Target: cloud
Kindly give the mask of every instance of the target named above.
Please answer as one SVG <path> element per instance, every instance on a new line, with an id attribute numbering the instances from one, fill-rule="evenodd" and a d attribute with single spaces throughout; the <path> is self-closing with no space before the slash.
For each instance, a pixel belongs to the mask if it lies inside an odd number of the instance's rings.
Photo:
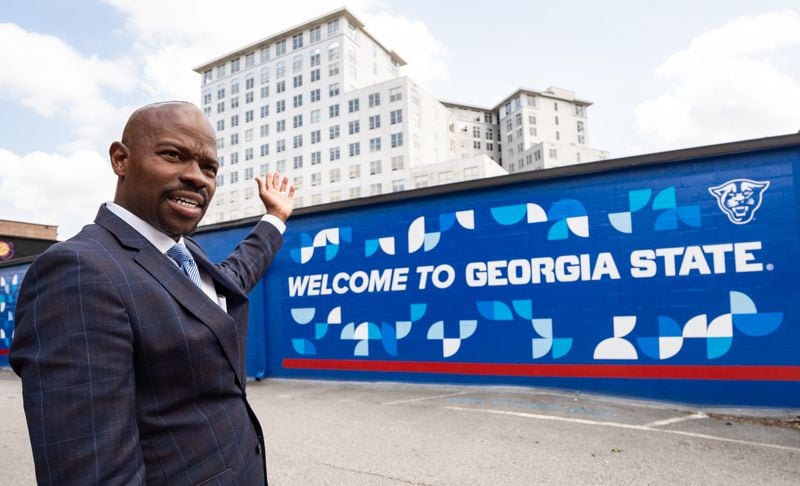
<path id="1" fill-rule="evenodd" d="M 151 94 L 199 102 L 199 76 L 191 69 L 209 60 L 334 10 L 336 6 L 325 0 L 313 0 L 282 4 L 277 11 L 273 3 L 256 0 L 229 0 L 222 8 L 218 2 L 190 0 L 104 0 L 127 16 L 126 27 L 136 39 L 136 47 L 143 60 L 143 81 Z M 390 13 L 380 0 L 350 0 L 346 6 L 366 24 L 366 29 L 384 44 L 388 49 L 397 51 L 409 64 L 406 72 L 418 81 L 437 80 L 446 78 L 445 49 L 421 21 L 415 21 Z"/>
<path id="2" fill-rule="evenodd" d="M 36 152 L 21 156 L 0 148 L 0 172 L 3 176 L 0 180 L 0 219 L 59 225 L 59 239 L 65 239 L 77 233 L 81 227 L 93 221 L 96 211 L 102 202 L 113 199 L 115 178 L 107 158 L 94 151 L 78 151 L 69 156 Z"/>
<path id="3" fill-rule="evenodd" d="M 800 106 L 800 76 L 785 59 L 795 59 L 800 45 L 800 15 L 792 10 L 738 18 L 720 28 L 709 31 L 695 37 L 687 48 L 672 55 L 657 68 L 655 75 L 670 85 L 666 92 L 642 102 L 635 108 L 636 128 L 646 149 L 657 150 L 724 142 L 797 132 L 800 127 L 796 106 Z"/>
<path id="4" fill-rule="evenodd" d="M 108 92 L 128 93 L 137 85 L 130 61 L 125 60 L 113 61 L 101 60 L 95 57 L 85 57 L 61 40 L 55 37 L 27 31 L 14 24 L 0 24 L 0 45 L 14 47 L 0 50 L 0 91 L 5 97 L 16 100 L 44 117 L 64 119 L 74 130 L 77 137 L 87 145 L 98 142 L 108 129 L 109 120 L 116 120 L 120 113 L 104 98 Z"/>

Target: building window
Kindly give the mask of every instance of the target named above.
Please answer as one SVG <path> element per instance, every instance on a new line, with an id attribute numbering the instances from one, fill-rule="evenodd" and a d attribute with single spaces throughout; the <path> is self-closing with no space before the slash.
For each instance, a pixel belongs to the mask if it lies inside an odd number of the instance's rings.
<path id="1" fill-rule="evenodd" d="M 284 152 L 285 150 L 285 140 L 278 140 L 276 143 L 276 152 L 279 153 Z"/>
<path id="2" fill-rule="evenodd" d="M 320 26 L 317 26 L 309 30 L 309 43 L 312 43 L 317 42 L 321 40 L 321 30 Z"/>
<path id="3" fill-rule="evenodd" d="M 348 132 L 350 135 L 354 134 L 359 133 L 360 129 L 360 121 L 358 120 L 353 120 L 355 121 L 350 121 L 348 124 Z"/>
<path id="4" fill-rule="evenodd" d="M 284 111 L 285 111 L 285 100 L 280 100 L 276 102 L 276 113 L 280 113 Z"/>
<path id="5" fill-rule="evenodd" d="M 405 181 L 401 179 L 402 180 L 396 180 L 392 181 L 392 191 L 395 192 L 403 191 L 404 189 L 404 183 Z"/>
<path id="6" fill-rule="evenodd" d="M 298 94 L 300 95 L 294 95 L 293 98 L 293 107 L 296 108 L 302 106 L 303 102 L 302 101 L 302 94 Z"/>
<path id="7" fill-rule="evenodd" d="M 217 121 L 217 131 L 223 131 L 225 127 L 224 121 L 226 121 L 223 119 L 221 119 Z"/>
<path id="8" fill-rule="evenodd" d="M 402 87 L 394 87 L 396 88 L 392 88 L 389 90 L 390 98 L 390 102 L 394 102 L 401 101 L 402 99 Z"/>
<path id="9" fill-rule="evenodd" d="M 476 126 L 473 126 L 473 130 L 472 130 L 474 139 L 475 138 L 480 138 L 480 127 Z"/>
<path id="10" fill-rule="evenodd" d="M 285 77 L 286 69 L 286 65 L 285 61 L 278 61 L 275 66 L 276 78 L 280 79 Z"/>
<path id="11" fill-rule="evenodd" d="M 428 185 L 428 175 L 426 174 L 419 174 L 415 176 L 414 177 L 414 187 L 417 188 L 427 187 Z"/>
<path id="12" fill-rule="evenodd" d="M 246 130 L 245 131 L 245 142 L 249 142 L 252 141 L 253 137 L 253 129 L 248 129 Z"/>
<path id="13" fill-rule="evenodd" d="M 286 39 L 284 39 L 275 43 L 275 53 L 276 57 L 279 56 L 286 54 Z"/>
<path id="14" fill-rule="evenodd" d="M 231 60 L 231 68 L 230 72 L 233 73 L 238 72 L 240 69 L 240 60 L 241 59 L 237 58 L 233 60 Z"/>
<path id="15" fill-rule="evenodd" d="M 341 177 L 341 172 L 339 168 L 334 168 L 336 169 L 331 169 L 329 173 L 329 179 L 331 183 L 336 183 L 340 181 Z"/>
<path id="16" fill-rule="evenodd" d="M 394 110 L 390 112 L 390 124 L 393 125 L 397 124 L 402 123 L 403 119 L 402 114 L 402 110 Z"/>
<path id="17" fill-rule="evenodd" d="M 341 200 L 341 191 L 339 190 L 334 190 L 329 192 L 329 198 L 330 202 L 336 202 L 340 200 Z"/>
<path id="18" fill-rule="evenodd" d="M 312 103 L 316 102 L 320 100 L 320 91 L 319 89 L 315 89 L 310 92 L 310 99 Z"/>
<path id="19" fill-rule="evenodd" d="M 303 83 L 302 80 L 302 75 L 295 75 L 293 78 L 293 87 L 296 88 L 301 87 Z"/>
<path id="20" fill-rule="evenodd" d="M 283 173 L 286 170 L 285 165 L 285 160 L 278 160 L 276 163 L 276 171 Z"/>
<path id="21" fill-rule="evenodd" d="M 301 190 L 303 187 L 303 176 L 295 176 L 293 179 L 292 183 L 294 186 L 296 190 Z"/>
<path id="22" fill-rule="evenodd" d="M 298 115 L 294 115 L 293 118 L 293 128 L 298 128 L 303 126 L 303 118 L 302 114 Z"/>
<path id="23" fill-rule="evenodd" d="M 354 188 L 350 188 L 349 193 L 350 198 L 353 199 L 361 197 L 361 192 L 360 187 L 352 187 Z"/>
<path id="24" fill-rule="evenodd" d="M 338 33 L 339 29 L 339 19 L 335 19 L 330 21 L 327 23 L 327 34 L 329 37 L 334 35 Z"/>
<path id="25" fill-rule="evenodd" d="M 299 33 L 292 36 L 292 46 L 295 50 L 303 47 L 303 42 L 304 40 L 303 33 Z"/>
<path id="26" fill-rule="evenodd" d="M 293 157 L 293 168 L 296 169 L 301 169 L 303 166 L 303 159 L 302 155 L 298 156 Z"/>
<path id="27" fill-rule="evenodd" d="M 370 152 L 374 152 L 382 150 L 381 149 L 381 140 L 380 136 L 375 138 L 371 138 L 369 141 L 370 147 Z"/>
<path id="28" fill-rule="evenodd" d="M 334 118 L 339 116 L 339 106 L 340 105 L 337 104 L 329 106 L 329 118 Z"/>
<path id="29" fill-rule="evenodd" d="M 352 99 L 348 101 L 348 109 L 349 113 L 351 113 L 359 111 L 359 99 L 355 98 L 357 99 Z"/>
<path id="30" fill-rule="evenodd" d="M 239 154 L 238 152 L 234 152 L 230 154 L 231 165 L 233 165 L 238 164 L 239 160 Z"/>
<path id="31" fill-rule="evenodd" d="M 253 110 L 249 110 L 245 112 L 245 123 L 252 122 L 254 117 L 253 114 L 254 114 Z"/>
<path id="32" fill-rule="evenodd" d="M 280 81 L 276 83 L 276 93 L 280 94 L 281 93 L 285 92 L 285 81 Z"/>
<path id="33" fill-rule="evenodd" d="M 293 148 L 301 148 L 303 145 L 303 139 L 302 135 L 296 135 L 294 136 L 293 137 Z"/>
<path id="34" fill-rule="evenodd" d="M 314 187 L 321 185 L 322 178 L 321 176 L 321 172 L 311 173 L 311 186 Z"/>
<path id="35" fill-rule="evenodd" d="M 340 126 L 338 125 L 334 125 L 329 127 L 329 139 L 335 139 L 339 137 L 340 135 Z"/>
<path id="36" fill-rule="evenodd" d="M 262 86 L 260 92 L 260 96 L 262 99 L 265 98 L 269 97 L 269 86 Z"/>
<path id="37" fill-rule="evenodd" d="M 360 167 L 359 163 L 354 165 L 350 165 L 348 169 L 349 180 L 350 179 L 356 179 L 360 178 Z"/>
<path id="38" fill-rule="evenodd" d="M 229 181 L 230 179 L 230 183 L 237 183 L 239 179 L 239 172 L 237 171 L 232 171 L 230 174 Z"/>
<path id="39" fill-rule="evenodd" d="M 261 118 L 265 118 L 269 116 L 269 107 L 268 105 L 264 105 L 260 107 L 260 116 Z"/>
<path id="40" fill-rule="evenodd" d="M 370 161 L 370 175 L 374 175 L 381 174 L 382 172 L 382 165 L 381 160 Z"/>
<path id="41" fill-rule="evenodd" d="M 392 171 L 400 171 L 404 169 L 404 158 L 401 154 L 400 156 L 393 156 L 391 159 Z"/>
<path id="42" fill-rule="evenodd" d="M 311 152 L 311 165 L 319 165 L 321 162 L 321 151 Z"/>
<path id="43" fill-rule="evenodd" d="M 555 149 L 551 148 L 550 150 L 549 148 L 549 157 L 552 159 L 557 159 L 557 149 Z"/>
<path id="44" fill-rule="evenodd" d="M 340 72 L 340 68 L 338 60 L 337 62 L 335 62 L 329 63 L 329 76 L 332 77 L 337 76 Z"/>
<path id="45" fill-rule="evenodd" d="M 340 148 L 338 147 L 333 147 L 335 148 L 330 148 L 329 153 L 329 159 L 330 161 L 339 160 L 340 158 Z"/>
<path id="46" fill-rule="evenodd" d="M 373 107 L 381 105 L 380 104 L 380 93 L 374 93 L 369 95 L 368 100 L 369 107 Z"/>
<path id="47" fill-rule="evenodd" d="M 226 76 L 226 64 L 222 64 L 217 66 L 217 79 L 220 79 Z"/>
<path id="48" fill-rule="evenodd" d="M 239 137 L 238 133 L 235 133 L 231 135 L 231 145 L 237 145 L 239 142 Z"/>
<path id="49" fill-rule="evenodd" d="M 339 83 L 334 83 L 330 85 L 329 86 L 329 97 L 334 97 L 339 95 L 340 93 L 340 88 Z"/>
<path id="50" fill-rule="evenodd" d="M 260 147 L 260 155 L 261 157 L 268 156 L 269 154 L 269 145 L 268 143 L 266 144 L 262 144 Z"/>
<path id="51" fill-rule="evenodd" d="M 555 116 L 555 125 L 559 125 L 559 117 L 557 116 Z"/>
<path id="52" fill-rule="evenodd" d="M 311 144 L 319 143 L 321 139 L 321 134 L 320 130 L 316 130 L 311 132 Z"/>
<path id="53" fill-rule="evenodd" d="M 238 95 L 237 97 L 233 97 L 230 101 L 231 109 L 234 109 L 239 107 L 239 100 Z"/>
<path id="54" fill-rule="evenodd" d="M 374 115 L 369 117 L 369 128 L 371 129 L 375 129 L 380 128 L 380 115 Z"/>
<path id="55" fill-rule="evenodd" d="M 403 134 L 404 133 L 401 132 L 397 133 L 391 134 L 391 148 L 403 146 Z"/>
<path id="56" fill-rule="evenodd" d="M 584 125 L 583 121 L 577 121 L 577 131 L 580 132 L 584 132 Z"/>
<path id="57" fill-rule="evenodd" d="M 481 149 L 481 142 L 476 140 L 477 141 L 473 141 L 473 148 L 476 149 Z"/>
<path id="58" fill-rule="evenodd" d="M 484 114 L 484 122 L 487 123 L 493 123 L 493 114 L 489 112 L 485 113 Z"/>
<path id="59" fill-rule="evenodd" d="M 370 195 L 380 195 L 382 192 L 382 184 L 380 183 L 375 183 L 370 185 Z"/>
<path id="60" fill-rule="evenodd" d="M 285 131 L 285 120 L 279 120 L 277 121 L 276 122 L 276 131 L 277 133 L 281 133 Z"/>
<path id="61" fill-rule="evenodd" d="M 260 175 L 265 175 L 269 170 L 269 164 L 267 163 L 262 163 L 264 164 L 260 164 Z"/>
<path id="62" fill-rule="evenodd" d="M 585 136 L 582 134 L 578 134 L 578 143 L 583 144 L 585 143 Z"/>
<path id="63" fill-rule="evenodd" d="M 351 157 L 355 156 L 360 155 L 360 142 L 349 143 L 349 156 Z"/>
<path id="64" fill-rule="evenodd" d="M 320 70 L 318 69 L 313 69 L 310 74 L 311 83 L 312 82 L 314 82 L 319 81 L 320 77 Z"/>
<path id="65" fill-rule="evenodd" d="M 464 179 L 473 179 L 478 178 L 479 174 L 478 167 L 468 167 L 464 169 Z"/>

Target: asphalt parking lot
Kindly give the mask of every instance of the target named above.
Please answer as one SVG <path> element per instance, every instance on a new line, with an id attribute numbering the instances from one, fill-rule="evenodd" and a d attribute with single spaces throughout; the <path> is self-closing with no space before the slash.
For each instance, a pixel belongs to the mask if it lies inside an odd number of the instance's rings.
<path id="1" fill-rule="evenodd" d="M 458 386 L 282 380 L 268 380 L 250 383 L 247 394 L 267 433 L 269 478 L 272 485 L 746 485 L 800 485 L 800 411 L 767 409 L 711 409 L 530 388 Z M 2 416 L 0 466 L 6 485 L 35 484 L 33 466 L 22 407 L 19 381 L 10 371 L 0 371 L 0 412 Z"/>

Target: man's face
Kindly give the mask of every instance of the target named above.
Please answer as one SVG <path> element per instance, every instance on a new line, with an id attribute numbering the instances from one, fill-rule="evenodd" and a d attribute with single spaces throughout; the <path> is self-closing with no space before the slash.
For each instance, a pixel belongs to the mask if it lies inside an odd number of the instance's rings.
<path id="1" fill-rule="evenodd" d="M 115 201 L 159 230 L 176 239 L 193 231 L 204 215 L 215 192 L 218 167 L 215 136 L 209 123 L 198 109 L 188 104 L 166 104 L 149 109 L 140 115 L 122 143 L 116 142 L 111 147 L 112 164 L 119 178 Z M 127 154 L 121 166 L 115 157 L 115 153 L 119 155 L 127 146 Z"/>

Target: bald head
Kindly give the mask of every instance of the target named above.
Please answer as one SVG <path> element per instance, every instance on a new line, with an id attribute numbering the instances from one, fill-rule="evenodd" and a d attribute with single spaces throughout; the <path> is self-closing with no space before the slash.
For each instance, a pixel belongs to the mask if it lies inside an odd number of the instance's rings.
<path id="1" fill-rule="evenodd" d="M 176 239 L 193 231 L 207 209 L 215 190 L 218 167 L 215 133 L 210 123 L 201 110 L 191 103 L 172 101 L 147 105 L 136 110 L 130 117 L 124 128 L 121 141 L 112 143 L 109 152 L 113 168 L 117 178 L 116 202 L 164 233 Z"/>

